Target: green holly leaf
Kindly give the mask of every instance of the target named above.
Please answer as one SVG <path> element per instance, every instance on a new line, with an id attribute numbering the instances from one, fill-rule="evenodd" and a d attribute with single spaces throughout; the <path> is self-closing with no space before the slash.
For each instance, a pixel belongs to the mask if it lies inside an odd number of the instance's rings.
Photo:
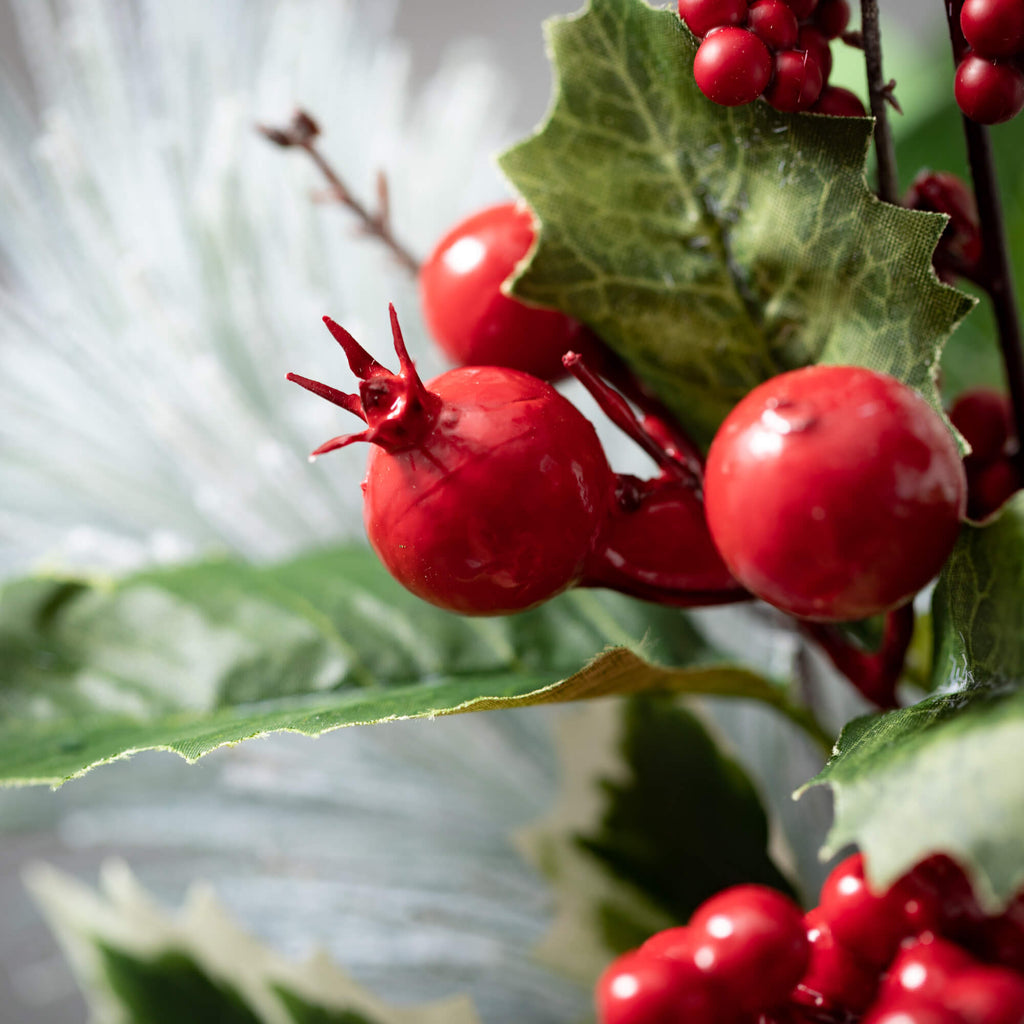
<path id="1" fill-rule="evenodd" d="M 522 299 L 561 309 L 591 325 L 660 394 L 694 436 L 705 443 L 742 394 L 777 373 L 815 362 L 859 364 L 892 374 L 916 388 L 938 407 L 934 376 L 941 346 L 973 301 L 938 282 L 929 261 L 945 221 L 942 216 L 908 211 L 879 201 L 865 185 L 865 161 L 871 129 L 870 120 L 781 114 L 762 102 L 728 109 L 704 99 L 693 81 L 692 65 L 697 43 L 672 10 L 654 10 L 641 0 L 591 0 L 582 15 L 548 23 L 548 37 L 558 82 L 555 104 L 540 131 L 501 156 L 501 167 L 540 219 L 540 235 L 532 258 L 510 287 Z"/>
<path id="2" fill-rule="evenodd" d="M 395 584 L 369 549 L 355 546 L 307 555 L 286 564 L 259 568 L 227 559 L 143 573 L 114 584 L 28 579 L 0 588 L 0 783 L 59 783 L 97 764 L 145 748 L 168 749 L 192 761 L 220 745 L 283 729 L 315 736 L 340 726 L 659 689 L 747 697 L 771 703 L 813 730 L 813 725 L 788 702 L 786 686 L 741 667 L 715 650 L 688 615 L 602 591 L 573 591 L 531 612 L 504 618 L 464 618 L 430 607 Z"/>
<path id="3" fill-rule="evenodd" d="M 238 928 L 207 890 L 194 889 L 181 910 L 172 914 L 156 904 L 122 863 L 105 864 L 98 892 L 51 868 L 37 864 L 27 875 L 29 889 L 64 949 L 95 1020 L 134 1024 L 301 1024 L 480 1024 L 472 1000 L 460 995 L 429 1004 L 398 1007 L 387 1002 L 362 987 L 321 953 L 300 964 L 286 959 Z"/>
<path id="4" fill-rule="evenodd" d="M 544 961 L 590 985 L 613 957 L 640 944 L 657 930 L 686 922 L 699 904 L 726 886 L 754 881 L 793 894 L 792 886 L 773 861 L 768 849 L 768 821 L 755 788 L 738 763 L 721 753 L 698 719 L 668 698 L 637 697 L 625 702 L 604 702 L 582 709 L 562 722 L 558 741 L 563 780 L 557 802 L 543 820 L 524 830 L 518 838 L 521 851 L 550 881 L 556 893 L 556 918 L 537 951 Z"/>
<path id="5" fill-rule="evenodd" d="M 1024 607 L 1019 598 L 1024 571 L 1024 494 L 1019 494 L 990 526 L 966 528 L 938 583 L 933 602 L 935 637 L 934 671 L 940 692 L 913 707 L 854 721 L 842 732 L 833 757 L 811 784 L 829 784 L 835 796 L 835 821 L 824 852 L 830 855 L 853 841 L 865 851 L 874 881 L 887 886 L 919 861 L 936 852 L 945 852 L 964 866 L 981 901 L 995 913 L 1024 885 L 1020 838 L 1024 830 Z"/>

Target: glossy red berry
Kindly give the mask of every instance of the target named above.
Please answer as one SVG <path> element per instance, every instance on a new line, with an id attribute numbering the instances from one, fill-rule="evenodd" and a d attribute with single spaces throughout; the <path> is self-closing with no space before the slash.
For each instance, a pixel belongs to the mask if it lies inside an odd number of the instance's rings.
<path id="1" fill-rule="evenodd" d="M 878 972 L 858 958 L 848 947 L 837 941 L 826 916 L 819 907 L 805 915 L 805 925 L 810 946 L 810 962 L 792 997 L 796 1002 L 833 1013 L 837 1011 L 860 1014 L 872 1003 L 878 986 Z"/>
<path id="2" fill-rule="evenodd" d="M 693 962 L 731 996 L 739 1010 L 751 1013 L 767 1010 L 783 1002 L 804 973 L 809 959 L 809 946 L 800 909 L 794 902 L 775 890 L 757 885 L 740 885 L 725 890 L 701 905 L 691 919 Z"/>
<path id="3" fill-rule="evenodd" d="M 1024 53 L 1024 4 L 1019 0 L 964 0 L 960 16 L 960 26 L 966 40 L 978 55 L 989 58 L 1011 57 Z"/>
<path id="4" fill-rule="evenodd" d="M 971 446 L 972 456 L 981 461 L 987 462 L 1002 456 L 1013 431 L 1012 411 L 1008 396 L 998 389 L 987 387 L 977 387 L 965 391 L 960 394 L 949 411 L 949 418 Z"/>
<path id="5" fill-rule="evenodd" d="M 714 29 L 725 26 L 743 26 L 747 17 L 747 0 L 678 0 L 678 13 L 692 33 L 701 39 Z"/>
<path id="6" fill-rule="evenodd" d="M 851 13 L 848 0 L 821 0 L 813 16 L 814 25 L 829 39 L 835 39 L 842 35 L 846 30 L 850 21 Z"/>
<path id="7" fill-rule="evenodd" d="M 687 960 L 691 959 L 693 933 L 688 926 L 676 926 L 656 933 L 646 940 L 639 950 L 648 956 L 669 957 Z"/>
<path id="8" fill-rule="evenodd" d="M 718 1013 L 718 1001 L 708 981 L 692 963 L 649 955 L 641 950 L 623 954 L 609 966 L 598 981 L 595 991 L 595 1000 L 599 1024 L 679 1024 L 683 1020 L 689 1024 L 716 1024 Z"/>
<path id="9" fill-rule="evenodd" d="M 961 972 L 978 966 L 977 961 L 959 946 L 926 932 L 923 936 L 904 945 L 896 956 L 882 982 L 879 993 L 880 1000 L 891 1000 L 897 997 L 910 996 L 940 1000 L 950 979 Z"/>
<path id="10" fill-rule="evenodd" d="M 749 103 L 761 95 L 771 78 L 772 64 L 770 52 L 761 39 L 745 28 L 729 27 L 719 29 L 705 38 L 698 49 L 694 62 L 695 81 L 701 91 L 708 99 L 725 106 L 736 106 Z"/>
<path id="11" fill-rule="evenodd" d="M 965 1024 L 1022 1024 L 1024 1020 L 1024 977 L 1006 968 L 982 966 L 968 969 L 954 975 L 946 984 L 941 996 L 942 1003 L 961 1017 Z"/>
<path id="12" fill-rule="evenodd" d="M 367 354 L 343 328 L 324 318 L 360 381 L 359 395 L 348 395 L 292 374 L 292 380 L 365 419 L 367 430 L 331 439 L 314 452 L 315 456 L 361 440 L 372 443 L 364 488 L 364 520 L 369 540 L 389 572 L 411 592 L 439 607 L 469 615 L 503 614 L 530 608 L 578 582 L 605 515 L 613 488 L 613 477 L 592 424 L 547 383 L 519 371 L 496 367 L 468 367 L 452 370 L 422 385 L 408 356 L 392 308 L 392 328 L 402 370 L 394 375 Z"/>
<path id="13" fill-rule="evenodd" d="M 765 98 L 775 109 L 786 112 L 792 112 L 809 109 L 819 97 L 823 83 L 822 71 L 819 61 L 809 50 L 788 50 L 775 54 L 772 81 L 765 93 Z"/>
<path id="14" fill-rule="evenodd" d="M 1024 73 L 1011 62 L 989 60 L 971 52 L 958 65 L 954 83 L 954 91 L 957 104 L 965 115 L 978 123 L 989 125 L 1005 122 L 1015 117 L 1024 107 Z"/>
<path id="15" fill-rule="evenodd" d="M 801 25 L 796 49 L 806 51 L 816 59 L 820 69 L 823 81 L 827 83 L 830 76 L 833 64 L 833 58 L 829 39 L 816 27 L 812 24 Z"/>
<path id="16" fill-rule="evenodd" d="M 856 853 L 841 862 L 831 871 L 822 888 L 818 909 L 821 919 L 828 924 L 835 939 L 866 964 L 881 969 L 890 963 L 902 939 L 911 932 L 904 911 L 904 895 L 897 886 L 882 892 L 873 890 L 866 879 L 862 854 Z"/>
<path id="17" fill-rule="evenodd" d="M 459 223 L 443 237 L 421 268 L 419 279 L 422 308 L 431 335 L 451 360 L 459 365 L 494 365 L 518 369 L 549 381 L 563 375 L 561 356 L 568 350 L 585 351 L 597 345 L 581 323 L 559 312 L 532 306 L 504 294 L 500 288 L 531 249 L 537 235 L 531 213 L 523 204 L 509 202 L 487 208 Z"/>
<path id="18" fill-rule="evenodd" d="M 867 116 L 865 108 L 861 100 L 851 91 L 842 87 L 826 85 L 823 89 L 815 105 L 811 108 L 812 112 L 831 116 L 852 117 L 863 117 Z"/>
<path id="19" fill-rule="evenodd" d="M 938 572 L 954 545 L 965 508 L 966 484 L 958 449 L 943 421 L 918 394 L 895 379 L 861 367 L 814 366 L 776 376 L 747 395 L 728 416 L 712 442 L 706 467 L 705 500 L 709 528 L 726 564 L 739 582 L 772 605 L 799 616 L 826 621 L 858 620 L 896 606 L 912 596 Z"/>
<path id="20" fill-rule="evenodd" d="M 799 25 L 792 9 L 781 0 L 756 0 L 749 8 L 747 23 L 749 29 L 761 39 L 770 50 L 776 51 L 792 49 L 796 45 L 799 32 Z"/>

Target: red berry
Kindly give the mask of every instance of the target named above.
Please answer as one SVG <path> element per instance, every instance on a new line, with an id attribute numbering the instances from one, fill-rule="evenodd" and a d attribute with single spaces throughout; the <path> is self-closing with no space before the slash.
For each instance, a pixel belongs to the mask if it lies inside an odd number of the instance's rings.
<path id="1" fill-rule="evenodd" d="M 958 275 L 976 271 L 982 255 L 982 242 L 978 214 L 972 190 L 960 179 L 951 173 L 925 170 L 919 173 L 912 183 L 903 201 L 903 205 L 911 209 L 945 213 L 950 219 L 944 230 L 932 261 L 941 276 Z"/>
<path id="2" fill-rule="evenodd" d="M 971 933 L 984 918 L 975 898 L 969 881 L 959 866 L 947 856 L 939 854 L 928 858 L 917 865 L 897 882 L 897 886 L 906 899 L 905 913 L 913 906 L 914 912 L 908 915 L 914 934 L 927 930 L 959 940 L 965 935 Z"/>
<path id="3" fill-rule="evenodd" d="M 439 243 L 423 265 L 419 279 L 422 306 L 428 328 L 440 348 L 458 365 L 499 365 L 521 370 L 550 381 L 563 375 L 561 357 L 567 350 L 584 351 L 597 345 L 579 322 L 559 312 L 531 306 L 502 293 L 501 286 L 533 246 L 536 234 L 531 213 L 524 205 L 510 202 L 485 209 L 456 225 Z"/>
<path id="4" fill-rule="evenodd" d="M 615 484 L 596 432 L 587 419 L 549 384 L 519 371 L 497 367 L 468 367 L 449 371 L 423 386 L 409 358 L 392 307 L 392 329 L 402 371 L 392 374 L 368 355 L 344 329 L 324 318 L 361 382 L 359 396 L 347 395 L 291 374 L 288 378 L 366 419 L 367 430 L 330 440 L 314 452 L 314 456 L 360 441 L 372 442 L 364 488 L 364 520 L 370 542 L 391 574 L 410 591 L 441 608 L 472 615 L 503 614 L 532 607 L 577 582 L 605 515 Z M 527 508 L 543 509 L 543 517 L 527 513 Z"/>
<path id="5" fill-rule="evenodd" d="M 1024 3 L 1019 0 L 965 0 L 960 15 L 960 26 L 965 38 L 974 51 L 980 56 L 988 58 L 1011 57 L 1019 55 L 1024 51 Z"/>
<path id="6" fill-rule="evenodd" d="M 749 7 L 748 18 L 748 27 L 773 51 L 792 49 L 797 43 L 799 27 L 796 17 L 791 9 L 781 0 L 757 0 Z"/>
<path id="7" fill-rule="evenodd" d="M 718 986 L 730 994 L 741 1011 L 754 1013 L 769 1009 L 783 1002 L 804 973 L 809 957 L 809 946 L 800 909 L 793 901 L 773 889 L 756 885 L 740 885 L 725 890 L 701 905 L 691 919 L 693 962 L 713 979 Z"/>
<path id="8" fill-rule="evenodd" d="M 645 955 L 663 957 L 674 957 L 678 959 L 691 959 L 692 935 L 691 929 L 687 926 L 678 926 L 663 930 L 653 935 L 644 942 L 640 949 Z"/>
<path id="9" fill-rule="evenodd" d="M 972 52 L 963 59 L 957 69 L 954 86 L 956 102 L 966 116 L 979 123 L 987 125 L 1005 122 L 1016 116 L 1024 107 L 1024 72 L 1011 63 L 990 61 Z"/>
<path id="10" fill-rule="evenodd" d="M 823 78 L 818 60 L 810 51 L 787 50 L 776 54 L 774 60 L 774 73 L 771 83 L 765 93 L 765 99 L 777 110 L 791 112 L 809 109 L 818 98 L 822 89 Z"/>
<path id="11" fill-rule="evenodd" d="M 971 446 L 973 456 L 980 461 L 991 461 L 1002 455 L 1013 431 L 1011 404 L 1007 395 L 998 389 L 987 387 L 977 387 L 965 391 L 959 395 L 949 412 L 949 418 Z"/>
<path id="12" fill-rule="evenodd" d="M 941 995 L 941 1000 L 944 1005 L 958 1013 L 966 1024 L 1021 1024 L 1024 1020 L 1024 978 L 1013 971 L 997 967 L 975 967 L 956 974 L 948 981 Z"/>
<path id="13" fill-rule="evenodd" d="M 735 106 L 749 103 L 761 95 L 770 80 L 772 69 L 771 55 L 763 42 L 751 32 L 743 28 L 727 27 L 714 32 L 701 43 L 694 60 L 694 74 L 697 85 L 705 96 L 720 105 Z"/>
<path id="14" fill-rule="evenodd" d="M 798 38 L 797 49 L 808 51 L 817 61 L 820 66 L 823 82 L 827 83 L 833 66 L 833 60 L 830 42 L 826 36 L 818 29 L 812 25 L 803 25 L 800 30 Z"/>
<path id="15" fill-rule="evenodd" d="M 784 0 L 793 11 L 799 21 L 804 21 L 812 16 L 818 4 L 818 0 Z"/>
<path id="16" fill-rule="evenodd" d="M 863 854 L 857 853 L 845 859 L 831 871 L 823 886 L 819 899 L 818 913 L 830 927 L 834 938 L 865 963 L 880 969 L 888 965 L 901 941 L 910 931 L 905 915 L 903 894 L 895 887 L 885 892 L 872 891 L 865 879 Z"/>
<path id="17" fill-rule="evenodd" d="M 725 26 L 743 26 L 747 17 L 747 0 L 678 0 L 678 13 L 695 36 L 702 38 L 714 29 Z"/>
<path id="18" fill-rule="evenodd" d="M 811 949 L 809 964 L 792 997 L 796 1001 L 805 1005 L 829 1009 L 833 1014 L 838 1009 L 859 1014 L 869 1006 L 874 998 L 878 983 L 878 973 L 857 957 L 848 947 L 837 941 L 826 916 L 820 907 L 805 914 L 805 925 Z"/>
<path id="19" fill-rule="evenodd" d="M 892 378 L 861 367 L 813 366 L 774 377 L 747 395 L 726 418 L 712 443 L 706 467 L 705 490 L 706 512 L 712 536 L 734 577 L 759 597 L 792 614 L 827 621 L 858 620 L 896 606 L 914 594 L 938 572 L 955 542 L 965 505 L 966 484 L 957 446 L 942 420 L 916 392 Z"/>
<path id="20" fill-rule="evenodd" d="M 864 106 L 860 99 L 851 91 L 842 87 L 825 85 L 815 105 L 811 108 L 812 112 L 831 116 L 852 117 L 863 117 L 867 116 Z"/>
<path id="21" fill-rule="evenodd" d="M 907 944 L 900 950 L 883 980 L 879 994 L 880 1001 L 907 995 L 940 1000 L 950 979 L 961 972 L 977 966 L 977 961 L 959 946 L 926 933 L 917 939 Z"/>
<path id="22" fill-rule="evenodd" d="M 618 500 L 610 513 L 584 571 L 583 585 L 602 586 L 645 599 L 658 600 L 668 592 L 692 594 L 689 604 L 699 606 L 733 598 L 741 589 L 728 571 L 709 534 L 702 501 L 691 485 L 666 477 L 645 480 L 619 475 L 618 480 Z"/>
<path id="23" fill-rule="evenodd" d="M 982 958 L 1012 969 L 1024 976 L 1024 894 L 1020 894 L 1010 905 L 1005 912 L 995 917 L 985 918 L 972 929 L 973 942 Z"/>
<path id="24" fill-rule="evenodd" d="M 649 955 L 641 950 L 623 954 L 604 971 L 596 986 L 595 1001 L 600 1024 L 677 1024 L 684 1020 L 689 1024 L 715 1024 L 718 1013 L 717 999 L 707 980 L 692 963 Z"/>
<path id="25" fill-rule="evenodd" d="M 813 16 L 813 24 L 829 39 L 836 39 L 845 32 L 850 20 L 851 14 L 847 0 L 821 0 Z"/>
<path id="26" fill-rule="evenodd" d="M 982 520 L 998 511 L 1022 486 L 1020 475 L 1014 463 L 1009 458 L 998 458 L 988 463 L 976 461 L 970 456 L 965 462 L 968 486 L 968 514 L 972 519 Z"/>
<path id="27" fill-rule="evenodd" d="M 860 1024 L 965 1024 L 962 1018 L 955 1012 L 936 1000 L 907 996 L 893 1000 L 880 1000 L 862 1020 Z"/>

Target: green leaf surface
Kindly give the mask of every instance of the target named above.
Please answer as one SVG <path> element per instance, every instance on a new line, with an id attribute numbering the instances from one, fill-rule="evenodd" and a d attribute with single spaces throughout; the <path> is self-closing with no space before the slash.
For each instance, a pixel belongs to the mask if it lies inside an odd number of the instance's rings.
<path id="1" fill-rule="evenodd" d="M 885 886 L 930 854 L 943 851 L 960 862 L 971 877 L 980 899 L 994 912 L 1024 885 L 1020 838 L 1024 830 L 1024 608 L 1019 595 L 1024 573 L 1024 494 L 1019 494 L 992 525 L 966 528 L 938 583 L 933 602 L 936 653 L 933 666 L 940 692 L 910 708 L 856 720 L 843 730 L 833 757 L 811 784 L 828 783 L 835 796 L 835 820 L 825 852 L 831 853 L 854 841 L 865 851 L 875 880 Z"/>
<path id="2" fill-rule="evenodd" d="M 531 260 L 511 286 L 522 299 L 556 307 L 590 324 L 664 399 L 696 437 L 705 442 L 740 397 L 769 376 L 813 362 L 861 364 L 893 374 L 939 404 L 933 378 L 942 344 L 970 307 L 970 298 L 937 282 L 929 261 L 945 219 L 881 203 L 866 187 L 864 169 L 871 128 L 870 120 L 780 114 L 764 103 L 726 109 L 703 98 L 693 80 L 692 65 L 697 43 L 672 10 L 654 10 L 641 0 L 592 0 L 582 15 L 550 21 L 547 32 L 559 83 L 555 104 L 540 132 L 502 155 L 501 167 L 540 219 L 540 236 Z"/>
<path id="3" fill-rule="evenodd" d="M 601 591 L 573 591 L 531 612 L 504 618 L 464 618 L 434 609 L 406 592 L 388 576 L 368 548 L 354 546 L 310 554 L 283 565 L 259 568 L 235 561 L 209 562 L 140 574 L 113 585 L 30 578 L 0 589 L 0 782 L 58 784 L 94 765 L 145 748 L 168 749 L 192 760 L 219 746 L 284 728 L 313 736 L 341 726 L 665 688 L 761 699 L 795 716 L 783 686 L 730 663 L 709 644 L 686 614 Z"/>
<path id="4" fill-rule="evenodd" d="M 753 785 L 738 763 L 721 753 L 698 719 L 666 697 L 642 696 L 623 702 L 599 702 L 564 720 L 558 737 L 563 781 L 557 800 L 545 818 L 520 833 L 519 846 L 530 861 L 549 878 L 556 892 L 557 917 L 538 950 L 540 957 L 589 985 L 615 955 L 637 946 L 656 930 L 686 922 L 699 904 L 728 885 L 755 881 L 792 894 L 792 887 L 770 857 L 768 820 Z"/>

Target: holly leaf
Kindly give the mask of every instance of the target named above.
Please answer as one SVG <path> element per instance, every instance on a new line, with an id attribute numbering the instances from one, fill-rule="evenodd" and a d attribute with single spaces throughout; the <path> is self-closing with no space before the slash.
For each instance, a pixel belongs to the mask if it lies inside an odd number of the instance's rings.
<path id="1" fill-rule="evenodd" d="M 810 785 L 828 784 L 835 797 L 835 819 L 824 853 L 830 854 L 855 841 L 866 854 L 874 881 L 887 886 L 924 857 L 943 851 L 962 864 L 984 906 L 997 913 L 1024 884 L 1024 864 L 1019 841 L 1024 828 L 1024 609 L 1019 596 L 1024 570 L 1024 494 L 1018 494 L 991 526 L 967 526 L 941 577 L 933 599 L 936 683 L 943 691 L 910 708 L 856 720 L 842 731 L 834 756 Z"/>
<path id="2" fill-rule="evenodd" d="M 98 892 L 45 865 L 30 870 L 27 884 L 64 950 L 95 1018 L 131 1024 L 281 1024 L 286 1020 L 295 1024 L 480 1024 L 470 999 L 460 996 L 420 1006 L 393 1006 L 359 985 L 321 953 L 302 963 L 290 962 L 235 926 L 207 889 L 192 889 L 181 911 L 173 914 L 154 903 L 124 864 L 112 862 L 105 865 Z"/>
<path id="3" fill-rule="evenodd" d="M 788 699 L 786 686 L 735 664 L 705 639 L 692 616 L 604 591 L 570 592 L 529 613 L 502 618 L 463 618 L 426 605 L 394 583 L 368 548 L 354 546 L 310 554 L 285 564 L 259 568 L 228 559 L 142 573 L 114 584 L 34 579 L 15 582 L 0 590 L 0 783 L 59 783 L 103 762 L 147 748 L 167 749 L 192 761 L 218 746 L 282 729 L 314 736 L 341 726 L 660 689 L 753 698 L 772 704 L 811 728 Z"/>
<path id="4" fill-rule="evenodd" d="M 793 889 L 769 854 L 768 819 L 752 784 L 738 763 L 721 753 L 698 719 L 668 698 L 637 697 L 625 702 L 599 702 L 561 721 L 559 748 L 563 782 L 558 798 L 547 816 L 518 835 L 518 845 L 529 861 L 547 876 L 556 891 L 556 919 L 537 950 L 542 959 L 590 986 L 613 957 L 640 944 L 657 930 L 687 921 L 700 902 L 729 885 L 754 881 L 793 894 Z"/>
<path id="5" fill-rule="evenodd" d="M 582 15 L 548 22 L 547 31 L 558 83 L 554 106 L 540 131 L 501 156 L 500 166 L 540 219 L 539 239 L 531 258 L 510 287 L 523 300 L 558 308 L 591 325 L 661 396 L 698 440 L 708 442 L 724 416 L 748 390 L 771 376 L 813 362 L 859 364 L 895 375 L 939 406 L 934 378 L 942 344 L 973 303 L 969 297 L 938 282 L 929 261 L 946 219 L 938 215 L 910 211 L 878 201 L 865 184 L 865 164 L 871 120 L 777 113 L 764 102 L 728 109 L 706 100 L 694 84 L 692 66 L 697 42 L 672 10 L 654 10 L 641 0 L 591 0 Z"/>

